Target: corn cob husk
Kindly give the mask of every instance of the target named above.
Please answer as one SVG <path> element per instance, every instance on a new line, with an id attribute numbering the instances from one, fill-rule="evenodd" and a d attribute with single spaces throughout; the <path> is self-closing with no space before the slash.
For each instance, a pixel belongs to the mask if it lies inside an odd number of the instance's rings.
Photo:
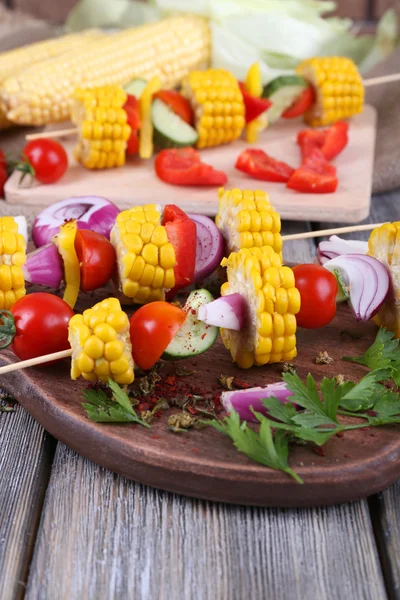
<path id="1" fill-rule="evenodd" d="M 220 329 L 221 336 L 225 346 L 230 351 L 233 361 L 243 368 L 292 360 L 296 355 L 296 331 L 297 325 L 295 316 L 300 309 L 300 294 L 296 288 L 292 269 L 282 265 L 281 257 L 269 246 L 259 248 L 255 247 L 231 253 L 221 264 L 227 267 L 227 282 L 221 286 L 221 296 L 238 293 L 247 299 L 250 314 L 245 327 L 239 331 Z"/>
<path id="2" fill-rule="evenodd" d="M 22 234 L 18 233 L 18 225 L 13 217 L 0 217 L 0 309 L 10 310 L 17 300 L 24 296 L 26 292 L 25 285 L 25 279 L 23 269 L 26 259 L 25 244 L 25 240 Z"/>
<path id="3" fill-rule="evenodd" d="M 69 324 L 69 340 L 72 350 L 71 377 L 74 381 L 80 376 L 89 381 L 98 381 L 107 382 L 109 377 L 120 384 L 131 384 L 134 379 L 134 367 L 130 337 L 129 321 L 127 316 L 121 309 L 119 301 L 115 298 L 109 298 L 97 304 L 90 309 L 85 310 L 82 315 L 78 314 L 71 318 Z"/>
<path id="4" fill-rule="evenodd" d="M 272 206 L 266 193 L 260 190 L 241 190 L 237 189 L 227 190 L 221 188 L 218 193 L 219 197 L 219 208 L 215 221 L 223 236 L 227 245 L 228 252 L 233 252 L 245 248 L 269 246 L 280 255 L 282 249 L 281 222 L 279 214 Z"/>
<path id="5" fill-rule="evenodd" d="M 390 286 L 388 295 L 378 312 L 373 318 L 377 325 L 384 327 L 393 332 L 396 338 L 400 338 L 400 222 L 395 222 L 382 225 L 372 231 L 368 243 L 368 254 L 376 258 L 387 267 L 390 279 Z"/>
<path id="6" fill-rule="evenodd" d="M 32 125 L 42 125 L 69 119 L 70 99 L 75 89 L 115 85 L 124 86 L 137 76 L 146 79 L 158 75 L 164 87 L 172 87 L 178 84 L 190 70 L 207 67 L 210 57 L 210 32 L 208 22 L 199 16 L 178 16 L 168 18 L 159 22 L 121 31 L 98 43 L 89 49 L 45 61 L 26 69 L 22 73 L 4 80 L 1 90 L 1 105 L 9 120 L 17 124 Z"/>
<path id="7" fill-rule="evenodd" d="M 316 91 L 316 99 L 312 107 L 304 116 L 306 122 L 313 127 L 325 126 L 340 120 L 346 119 L 362 111 L 364 102 L 364 88 L 361 76 L 354 62 L 350 59 L 343 57 L 325 57 L 307 59 L 298 65 L 296 72 L 310 82 Z"/>

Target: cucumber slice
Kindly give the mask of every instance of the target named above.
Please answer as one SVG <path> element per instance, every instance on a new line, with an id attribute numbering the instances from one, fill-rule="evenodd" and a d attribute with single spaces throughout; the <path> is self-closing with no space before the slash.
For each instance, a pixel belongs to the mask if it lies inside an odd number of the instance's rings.
<path id="1" fill-rule="evenodd" d="M 185 122 L 177 115 L 163 102 L 157 98 L 152 102 L 152 121 L 154 129 L 154 143 L 159 148 L 172 148 L 192 146 L 197 142 L 198 134 L 195 129 Z"/>
<path id="2" fill-rule="evenodd" d="M 139 78 L 136 78 L 124 87 L 124 90 L 129 94 L 134 96 L 138 99 L 139 99 L 144 89 L 147 85 L 147 81 L 143 79 Z"/>
<path id="3" fill-rule="evenodd" d="M 346 301 L 349 300 L 350 296 L 348 289 L 341 273 L 338 269 L 333 269 L 332 273 L 336 278 L 338 285 L 338 291 L 336 297 L 336 301 L 337 303 L 341 303 Z"/>
<path id="4" fill-rule="evenodd" d="M 269 123 L 273 123 L 279 120 L 283 112 L 293 104 L 293 103 L 309 84 L 304 78 L 296 75 L 279 76 L 265 86 L 263 92 L 263 97 L 268 99 L 272 102 L 272 106 L 268 109 L 268 119 Z"/>
<path id="5" fill-rule="evenodd" d="M 210 292 L 204 289 L 192 291 L 189 296 L 184 307 L 187 314 L 186 320 L 166 349 L 162 356 L 163 359 L 174 360 L 193 357 L 198 355 L 209 349 L 217 339 L 219 328 L 205 324 L 197 319 L 198 308 L 203 305 L 213 301 L 214 299 Z"/>

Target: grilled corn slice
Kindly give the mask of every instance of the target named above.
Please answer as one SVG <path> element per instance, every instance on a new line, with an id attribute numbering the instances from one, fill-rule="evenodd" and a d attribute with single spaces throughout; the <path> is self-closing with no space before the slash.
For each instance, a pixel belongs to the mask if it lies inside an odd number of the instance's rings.
<path id="1" fill-rule="evenodd" d="M 15 123 L 29 125 L 42 125 L 69 119 L 70 99 L 75 89 L 113 85 L 123 86 L 138 77 L 149 80 L 154 76 L 159 75 L 163 87 L 173 87 L 179 83 L 187 73 L 196 68 L 204 68 L 210 60 L 210 30 L 207 21 L 200 17 L 187 15 L 171 17 L 158 22 L 124 30 L 108 36 L 87 49 L 77 52 L 73 52 L 36 64 L 5 80 L 1 89 L 1 103 L 8 118 Z"/>
<path id="2" fill-rule="evenodd" d="M 195 115 L 196 130 L 199 136 L 197 144 L 198 149 L 229 143 L 239 138 L 245 125 L 245 109 L 242 95 L 237 81 L 231 73 L 221 69 L 210 69 L 205 71 L 193 71 L 185 78 L 182 84 L 182 93 L 191 101 Z"/>
<path id="3" fill-rule="evenodd" d="M 26 294 L 23 266 L 26 260 L 25 244 L 25 240 L 22 234 L 18 233 L 18 225 L 13 217 L 0 217 L 0 309 L 4 309 L 9 310 L 16 302 Z"/>
<path id="4" fill-rule="evenodd" d="M 176 257 L 174 247 L 168 240 L 166 229 L 161 225 L 162 215 L 161 206 L 152 204 L 132 208 L 119 213 L 110 235 L 111 242 L 114 246 L 117 255 L 119 287 L 125 298 L 134 303 L 141 304 L 165 298 L 165 291 L 173 288 L 175 284 L 174 268 L 176 264 Z"/>
<path id="5" fill-rule="evenodd" d="M 398 339 L 400 336 L 400 222 L 395 222 L 382 225 L 371 232 L 368 244 L 368 254 L 376 258 L 387 267 L 390 279 L 390 287 L 388 296 L 378 312 L 373 318 L 377 325 L 384 327 L 393 332 Z"/>
<path id="6" fill-rule="evenodd" d="M 72 96 L 71 117 L 72 121 L 77 125 L 79 132 L 79 141 L 74 150 L 74 158 L 88 169 L 102 169 L 122 166 L 125 162 L 125 153 L 128 139 L 130 135 L 131 129 L 127 122 L 127 115 L 123 107 L 127 97 L 126 91 L 117 86 L 105 86 L 97 88 L 76 90 Z"/>
<path id="7" fill-rule="evenodd" d="M 343 57 L 324 57 L 307 59 L 298 65 L 296 72 L 310 82 L 316 90 L 316 99 L 312 107 L 305 115 L 305 119 L 308 124 L 315 127 L 328 125 L 336 121 L 345 119 L 363 111 L 364 97 L 364 89 L 362 79 L 354 62 L 350 59 Z"/>
<path id="8" fill-rule="evenodd" d="M 247 325 L 240 331 L 220 329 L 221 336 L 225 346 L 230 351 L 233 361 L 243 368 L 292 360 L 296 355 L 296 315 L 300 308 L 300 295 L 295 286 L 295 281 L 292 269 L 282 265 L 281 257 L 270 246 L 256 247 L 231 253 L 229 257 L 224 259 L 221 264 L 227 267 L 227 282 L 221 286 L 221 296 L 238 293 L 247 299 L 249 314 Z"/>
<path id="9" fill-rule="evenodd" d="M 69 321 L 69 340 L 72 350 L 71 377 L 74 381 L 80 376 L 89 381 L 99 380 L 106 383 L 110 378 L 120 384 L 131 384 L 134 379 L 134 367 L 130 337 L 129 321 L 127 315 L 122 311 L 119 301 L 115 298 L 109 298 L 97 304 L 90 309 L 85 310 L 83 314 L 76 314 Z"/>
<path id="10" fill-rule="evenodd" d="M 281 223 L 279 214 L 272 206 L 267 195 L 264 191 L 238 190 L 240 189 L 224 190 L 222 187 L 219 191 L 219 208 L 215 221 L 227 244 L 228 252 L 238 251 L 242 248 L 269 246 L 278 254 L 282 252 Z"/>

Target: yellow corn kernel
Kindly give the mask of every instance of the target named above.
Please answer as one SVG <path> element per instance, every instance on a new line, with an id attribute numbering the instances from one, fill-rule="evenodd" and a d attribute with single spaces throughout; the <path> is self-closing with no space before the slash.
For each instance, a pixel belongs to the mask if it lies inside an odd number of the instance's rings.
<path id="1" fill-rule="evenodd" d="M 143 246 L 143 241 L 141 237 L 138 235 L 129 233 L 123 236 L 123 242 L 130 253 L 136 254 L 140 254 L 142 250 Z"/>
<path id="2" fill-rule="evenodd" d="M 129 368 L 129 362 L 127 358 L 123 357 L 122 357 L 118 359 L 110 362 L 110 369 L 111 373 L 115 374 L 120 375 L 126 372 Z"/>
<path id="3" fill-rule="evenodd" d="M 113 378 L 118 384 L 123 385 L 127 385 L 133 382 L 134 376 L 133 369 L 129 368 L 125 373 L 119 374 L 115 374 Z"/>
<path id="4" fill-rule="evenodd" d="M 159 261 L 159 255 L 158 257 L 159 252 L 157 246 L 151 243 L 147 243 L 143 248 L 141 255 L 145 262 L 146 263 L 153 266 L 157 266 Z M 164 248 L 166 247 L 168 246 L 164 246 Z"/>
<path id="5" fill-rule="evenodd" d="M 168 290 L 173 288 L 175 284 L 175 280 L 174 271 L 171 267 L 170 269 L 166 269 L 164 273 L 164 278 L 163 287 Z"/>
<path id="6" fill-rule="evenodd" d="M 115 340 L 117 336 L 116 330 L 108 323 L 103 322 L 97 325 L 94 329 L 94 333 L 99 339 L 105 343 Z"/>
<path id="7" fill-rule="evenodd" d="M 4 307 L 6 310 L 10 310 L 14 304 L 15 304 L 16 300 L 15 294 L 13 290 L 9 290 L 4 292 Z"/>
<path id="8" fill-rule="evenodd" d="M 117 312 L 112 312 L 107 318 L 107 323 L 118 333 L 120 333 L 128 327 L 129 323 L 127 315 L 124 312 L 121 311 Z"/>
<path id="9" fill-rule="evenodd" d="M 140 285 L 143 286 L 148 286 L 152 285 L 155 273 L 155 267 L 150 264 L 146 264 L 140 281 Z"/>
<path id="10" fill-rule="evenodd" d="M 118 360 L 124 352 L 124 343 L 120 340 L 115 340 L 105 344 L 104 351 L 104 356 L 108 361 L 112 362 Z"/>
<path id="11" fill-rule="evenodd" d="M 103 354 L 104 350 L 104 342 L 94 335 L 91 335 L 86 341 L 84 345 L 84 352 L 89 356 L 94 359 L 100 358 Z"/>
<path id="12" fill-rule="evenodd" d="M 122 288 L 123 294 L 128 298 L 135 298 L 137 293 L 140 288 L 140 286 L 139 282 L 135 281 L 128 280 L 123 283 Z"/>
<path id="13" fill-rule="evenodd" d="M 168 270 L 172 268 L 176 265 L 176 260 L 175 251 L 172 244 L 168 243 L 159 249 L 159 263 L 162 268 Z"/>
<path id="14" fill-rule="evenodd" d="M 79 357 L 77 361 L 77 365 L 79 369 L 82 373 L 89 373 L 93 370 L 94 366 L 94 360 L 89 355 L 84 352 L 82 352 Z"/>

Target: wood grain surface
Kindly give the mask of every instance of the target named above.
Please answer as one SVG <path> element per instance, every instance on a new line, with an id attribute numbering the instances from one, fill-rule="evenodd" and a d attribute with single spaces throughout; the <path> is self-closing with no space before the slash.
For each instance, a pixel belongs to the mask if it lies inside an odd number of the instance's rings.
<path id="1" fill-rule="evenodd" d="M 249 145 L 243 140 L 201 152 L 202 159 L 217 169 L 223 170 L 228 176 L 227 188 L 239 188 L 262 189 L 269 193 L 274 206 L 283 218 L 302 221 L 335 220 L 352 223 L 362 220 L 369 214 L 373 169 L 376 126 L 376 111 L 372 106 L 366 106 L 363 113 L 351 119 L 349 143 L 345 150 L 335 161 L 338 170 L 339 186 L 334 194 L 303 194 L 294 192 L 281 184 L 254 180 L 234 168 L 237 157 Z M 183 187 L 167 185 L 156 177 L 152 160 L 133 159 L 118 170 L 118 185 L 116 185 L 116 171 L 112 169 L 93 172 L 85 169 L 74 161 L 72 152 L 77 140 L 66 138 L 62 142 L 69 154 L 70 167 L 61 180 L 50 186 L 26 181 L 23 186 L 19 186 L 20 176 L 16 171 L 5 184 L 5 198 L 11 204 L 43 205 L 74 196 L 97 195 L 106 197 L 122 208 L 157 200 L 160 204 L 176 203 L 186 211 L 216 216 L 218 208 L 217 189 L 206 187 Z M 257 146 L 272 156 L 296 167 L 300 160 L 299 148 L 295 142 L 298 131 L 305 128 L 302 121 L 282 120 L 261 135 Z"/>

